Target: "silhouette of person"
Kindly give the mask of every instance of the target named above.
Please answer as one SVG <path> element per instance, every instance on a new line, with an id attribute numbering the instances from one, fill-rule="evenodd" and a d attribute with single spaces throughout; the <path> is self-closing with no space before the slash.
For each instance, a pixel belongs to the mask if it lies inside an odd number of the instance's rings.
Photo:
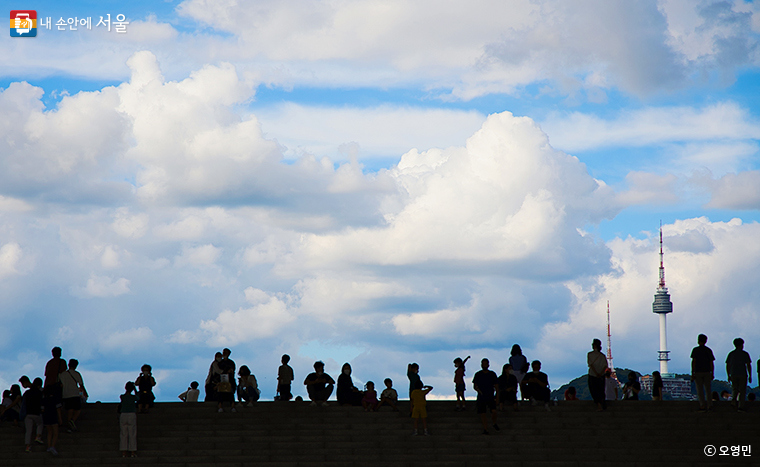
<path id="1" fill-rule="evenodd" d="M 659 371 L 654 371 L 652 374 L 653 379 L 652 388 L 652 396 L 653 400 L 658 401 L 663 401 L 663 381 L 661 375 Z"/>
<path id="2" fill-rule="evenodd" d="M 601 352 L 602 346 L 600 339 L 593 339 L 592 344 L 592 351 L 588 352 L 587 356 L 588 372 L 588 387 L 593 399 L 597 406 L 597 411 L 601 411 L 606 410 L 605 383 L 604 375 L 608 367 L 606 356 Z"/>
<path id="3" fill-rule="evenodd" d="M 619 396 L 618 393 L 619 387 L 619 383 L 617 379 L 613 377 L 611 369 L 608 368 L 605 372 L 605 401 L 613 401 L 618 400 Z"/>
<path id="4" fill-rule="evenodd" d="M 238 387 L 238 399 L 241 404 L 247 403 L 252 406 L 254 402 L 258 401 L 260 396 L 257 380 L 246 365 L 241 365 L 239 372 L 240 379 Z"/>
<path id="5" fill-rule="evenodd" d="M 31 448 L 33 427 L 36 425 L 36 433 L 35 442 L 43 445 L 42 435 L 43 429 L 42 408 L 43 398 L 42 385 L 43 383 L 41 378 L 36 378 L 32 383 L 27 376 L 23 376 L 18 380 L 24 388 L 28 390 L 23 393 L 23 404 L 26 410 L 26 414 L 24 418 L 25 432 L 25 448 L 26 452 L 30 452 Z"/>
<path id="6" fill-rule="evenodd" d="M 747 384 L 752 382 L 752 378 L 751 359 L 749 354 L 743 350 L 744 346 L 744 339 L 737 338 L 733 341 L 735 349 L 728 354 L 726 361 L 726 369 L 728 376 L 728 380 L 732 385 L 732 405 L 736 405 L 738 411 L 743 412 L 746 396 L 747 388 Z"/>
<path id="7" fill-rule="evenodd" d="M 312 401 L 311 405 L 315 407 L 319 403 L 326 408 L 328 405 L 327 401 L 334 389 L 335 382 L 332 377 L 324 372 L 324 362 L 318 361 L 314 363 L 315 371 L 307 376 L 304 381 L 309 397 Z"/>
<path id="8" fill-rule="evenodd" d="M 82 397 L 87 397 L 87 392 L 84 386 L 82 376 L 77 370 L 78 364 L 78 360 L 74 359 L 69 359 L 69 369 L 59 375 L 62 386 L 62 394 L 64 406 L 67 411 L 69 430 L 77 431 L 77 427 L 76 422 L 81 412 Z"/>
<path id="9" fill-rule="evenodd" d="M 386 388 L 382 391 L 379 403 L 378 402 L 377 411 L 383 404 L 387 404 L 392 407 L 394 411 L 400 411 L 397 407 L 398 395 L 396 390 L 392 386 L 393 382 L 390 378 L 386 378 L 384 381 Z"/>
<path id="10" fill-rule="evenodd" d="M 236 365 L 234 361 L 229 358 L 231 354 L 231 350 L 229 348 L 225 348 L 222 352 L 223 359 L 218 363 L 218 365 L 222 373 L 228 375 L 228 380 L 232 387 L 234 393 L 236 389 L 235 376 L 236 369 Z"/>
<path id="11" fill-rule="evenodd" d="M 698 346 L 693 348 L 691 354 L 692 363 L 691 366 L 691 380 L 695 382 L 700 407 L 698 410 L 702 412 L 711 410 L 712 403 L 711 392 L 712 394 L 711 384 L 714 377 L 714 364 L 715 358 L 711 349 L 706 346 L 708 339 L 707 335 L 701 334 L 698 337 Z"/>
<path id="12" fill-rule="evenodd" d="M 60 374 L 67 370 L 67 365 L 65 360 L 61 358 L 62 353 L 62 349 L 56 346 L 51 350 L 52 358 L 46 363 L 44 377 L 45 375 L 44 385 L 44 389 L 52 388 L 54 400 L 56 405 L 59 425 L 63 425 L 62 411 L 63 405 L 62 386 L 59 378 Z"/>
<path id="13" fill-rule="evenodd" d="M 150 365 L 144 364 L 141 368 L 141 374 L 136 378 L 135 383 L 139 392 L 139 398 L 138 411 L 141 413 L 148 413 L 149 408 L 153 407 L 155 398 L 153 391 L 153 387 L 157 384 L 152 375 L 152 369 Z"/>
<path id="14" fill-rule="evenodd" d="M 477 397 L 476 401 L 477 411 L 480 416 L 484 435 L 488 435 L 487 416 L 487 412 L 491 411 L 492 424 L 493 428 L 498 431 L 496 403 L 496 393 L 498 378 L 495 372 L 489 369 L 490 364 L 489 359 L 485 358 L 481 360 L 481 370 L 475 373 L 472 381 L 473 387 L 477 393 Z"/>
<path id="15" fill-rule="evenodd" d="M 137 405 L 139 401 L 139 395 L 133 394 L 136 390 L 135 386 L 133 382 L 127 382 L 125 385 L 125 393 L 120 396 L 119 412 L 120 412 L 119 422 L 120 430 L 120 448 L 123 457 L 127 457 L 127 452 L 131 452 L 131 457 L 137 457 Z"/>
<path id="16" fill-rule="evenodd" d="M 368 381 L 365 386 L 365 390 L 361 402 L 363 408 L 367 411 L 377 411 L 379 407 L 379 402 L 377 398 L 377 392 L 375 389 L 374 382 Z"/>
<path id="17" fill-rule="evenodd" d="M 540 371 L 541 367 L 541 362 L 537 360 L 534 360 L 531 365 L 533 371 L 526 374 L 523 381 L 526 383 L 526 391 L 530 398 L 534 399 L 534 401 L 543 401 L 546 411 L 551 411 L 548 404 L 550 397 L 550 386 L 548 380 L 548 375 Z"/>
<path id="18" fill-rule="evenodd" d="M 341 370 L 341 373 L 338 378 L 336 394 L 339 405 L 348 405 L 357 406 L 362 404 L 363 393 L 353 385 L 352 376 L 351 378 L 352 369 L 349 363 L 344 363 Z"/>
<path id="19" fill-rule="evenodd" d="M 513 344 L 510 354 L 509 362 L 512 367 L 512 371 L 518 381 L 522 401 L 523 400 L 527 400 L 529 396 L 526 393 L 526 386 L 523 382 L 524 377 L 530 369 L 530 366 L 526 357 L 522 353 L 521 347 L 517 344 Z"/>
<path id="20" fill-rule="evenodd" d="M 638 395 L 641 389 L 641 384 L 637 381 L 637 377 L 636 372 L 632 371 L 628 373 L 628 381 L 623 387 L 623 400 L 640 400 Z"/>
<path id="21" fill-rule="evenodd" d="M 518 410 L 517 403 L 517 397 L 518 383 L 517 379 L 513 373 L 511 365 L 508 363 L 503 365 L 502 372 L 497 381 L 498 389 L 497 401 L 500 410 L 504 410 L 504 403 L 512 404 L 514 412 Z"/>
<path id="22" fill-rule="evenodd" d="M 290 355 L 284 354 L 281 358 L 282 365 L 278 368 L 278 376 L 277 378 L 278 382 L 277 391 L 280 401 L 289 401 L 292 397 L 291 388 L 291 384 L 294 379 L 294 373 L 292 368 L 287 364 L 290 360 Z"/>
<path id="23" fill-rule="evenodd" d="M 209 370 L 205 383 L 205 395 L 204 402 L 217 401 L 217 397 L 215 387 L 221 380 L 222 370 L 219 365 L 223 358 L 222 352 L 216 352 L 214 360 L 211 364 Z"/>

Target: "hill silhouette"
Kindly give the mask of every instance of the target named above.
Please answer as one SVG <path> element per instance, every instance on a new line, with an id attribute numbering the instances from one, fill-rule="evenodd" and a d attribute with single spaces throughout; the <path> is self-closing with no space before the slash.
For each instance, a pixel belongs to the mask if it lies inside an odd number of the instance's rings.
<path id="1" fill-rule="evenodd" d="M 584 374 L 559 387 L 551 393 L 551 399 L 563 400 L 565 390 L 572 386 L 576 388 L 577 396 L 579 400 L 592 400 L 588 387 L 588 375 Z M 725 390 L 731 393 L 731 386 L 728 382 L 716 379 L 712 383 L 712 391 L 720 393 Z M 623 384 L 627 381 L 629 372 L 636 370 L 615 368 L 616 373 L 619 381 Z M 642 391 L 639 396 L 641 400 L 651 400 L 651 395 Z M 760 385 L 752 389 L 747 393 L 754 393 L 760 395 Z M 676 374 L 677 378 L 689 379 L 691 375 L 685 374 Z M 691 393 L 696 399 L 696 387 L 692 382 L 691 387 Z M 637 374 L 642 375 L 641 372 L 636 371 Z M 664 399 L 668 399 L 667 393 Z"/>

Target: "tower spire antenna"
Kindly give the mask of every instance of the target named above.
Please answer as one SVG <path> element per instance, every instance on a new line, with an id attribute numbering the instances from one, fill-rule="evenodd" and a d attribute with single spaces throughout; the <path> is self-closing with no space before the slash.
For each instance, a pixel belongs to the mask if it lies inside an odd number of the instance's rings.
<path id="1" fill-rule="evenodd" d="M 660 252 L 659 281 L 659 289 L 667 291 L 665 283 L 664 255 L 663 250 L 663 242 L 662 225 L 662 221 L 660 221 L 659 237 L 660 241 Z"/>
<path id="2" fill-rule="evenodd" d="M 610 311 L 609 300 L 607 300 L 607 335 L 608 339 L 607 354 L 607 358 L 608 366 L 612 372 L 612 376 L 616 379 L 616 374 L 615 369 L 613 364 L 613 360 L 611 348 L 611 338 L 610 315 Z"/>

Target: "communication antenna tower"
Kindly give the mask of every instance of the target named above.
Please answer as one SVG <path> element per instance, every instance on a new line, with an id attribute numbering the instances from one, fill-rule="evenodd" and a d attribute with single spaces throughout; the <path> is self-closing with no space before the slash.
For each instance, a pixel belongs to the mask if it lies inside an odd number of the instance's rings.
<path id="1" fill-rule="evenodd" d="M 613 360 L 611 348 L 611 335 L 610 318 L 610 314 L 609 299 L 607 302 L 607 335 L 608 339 L 607 354 L 607 360 L 608 366 L 612 373 L 613 378 L 617 379 L 615 369 L 613 364 Z"/>
<path id="2" fill-rule="evenodd" d="M 660 251 L 659 284 L 654 298 L 653 307 L 653 312 L 659 315 L 659 335 L 660 347 L 658 353 L 658 360 L 660 368 L 660 372 L 663 376 L 668 373 L 669 350 L 667 350 L 667 314 L 671 313 L 673 305 L 670 299 L 670 295 L 665 284 L 665 276 L 663 246 L 662 223 L 660 223 Z"/>

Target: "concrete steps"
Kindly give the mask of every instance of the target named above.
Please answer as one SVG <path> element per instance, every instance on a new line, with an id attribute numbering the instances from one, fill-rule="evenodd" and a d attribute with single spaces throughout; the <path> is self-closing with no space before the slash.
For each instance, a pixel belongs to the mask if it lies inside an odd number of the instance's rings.
<path id="1" fill-rule="evenodd" d="M 707 414 L 694 412 L 697 406 L 694 402 L 615 402 L 605 413 L 597 413 L 590 402 L 561 402 L 547 413 L 542 406 L 523 405 L 519 412 L 507 411 L 499 413 L 500 432 L 483 436 L 473 401 L 466 412 L 456 412 L 452 401 L 430 401 L 428 407 L 430 436 L 411 436 L 412 423 L 406 412 L 393 412 L 386 408 L 380 413 L 368 413 L 357 407 L 312 407 L 307 403 L 284 403 L 262 402 L 253 407 L 239 407 L 237 413 L 217 413 L 215 404 L 158 403 L 150 414 L 138 415 L 138 458 L 121 458 L 118 449 L 118 415 L 114 404 L 90 404 L 82 412 L 77 433 L 61 432 L 58 447 L 60 455 L 54 458 L 41 446 L 35 445 L 32 453 L 24 453 L 23 431 L 6 423 L 0 426 L 0 466 L 90 466 L 153 465 L 178 467 L 239 466 L 293 467 L 308 466 L 362 467 L 378 465 L 407 466 L 471 466 L 487 464 L 540 467 L 634 465 L 760 465 L 760 407 L 749 407 L 749 413 L 736 413 L 726 403 Z M 752 456 L 705 456 L 703 449 L 708 444 L 716 446 L 752 446 Z"/>

